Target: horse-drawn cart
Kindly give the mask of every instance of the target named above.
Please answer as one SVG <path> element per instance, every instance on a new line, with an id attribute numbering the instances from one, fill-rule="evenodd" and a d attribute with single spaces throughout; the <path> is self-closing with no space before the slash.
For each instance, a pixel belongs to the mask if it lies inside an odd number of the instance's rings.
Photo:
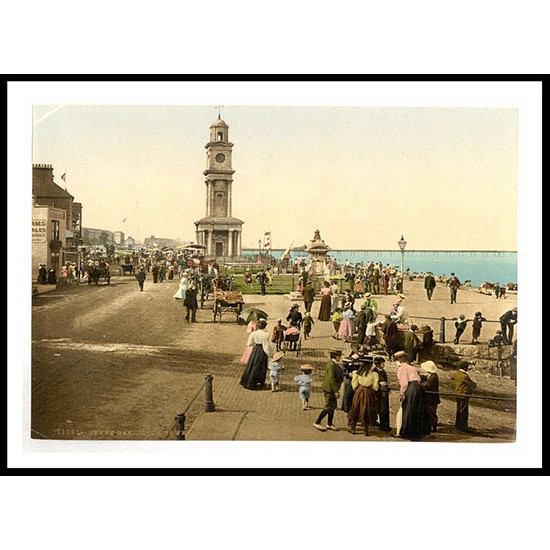
<path id="1" fill-rule="evenodd" d="M 216 288 L 214 296 L 215 301 L 214 304 L 214 322 L 218 316 L 220 323 L 222 319 L 222 315 L 229 313 L 233 313 L 237 321 L 245 303 L 241 292 L 233 291 L 225 291 L 217 289 Z"/>

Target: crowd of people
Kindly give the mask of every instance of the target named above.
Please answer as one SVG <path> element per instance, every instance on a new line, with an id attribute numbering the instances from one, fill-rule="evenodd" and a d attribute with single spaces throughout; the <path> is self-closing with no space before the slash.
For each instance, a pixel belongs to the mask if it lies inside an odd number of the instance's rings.
<path id="1" fill-rule="evenodd" d="M 338 431 L 334 418 L 342 390 L 342 410 L 346 413 L 349 432 L 367 435 L 373 427 L 386 431 L 391 431 L 389 397 L 390 387 L 384 365 L 386 358 L 397 363 L 396 377 L 399 388 L 399 406 L 395 412 L 395 437 L 418 441 L 437 431 L 439 423 L 438 410 L 440 404 L 438 367 L 433 360 L 420 360 L 420 350 L 433 343 L 433 332 L 428 325 L 418 326 L 411 321 L 399 277 L 393 287 L 388 279 L 387 290 L 392 295 L 391 308 L 387 313 L 380 312 L 378 301 L 369 288 L 383 294 L 386 284 L 357 285 L 357 278 L 366 283 L 361 274 L 347 279 L 348 283 L 343 291 L 335 282 L 325 281 L 316 293 L 307 272 L 300 273 L 299 286 L 303 301 L 303 313 L 297 303 L 292 304 L 285 320 L 279 318 L 271 330 L 267 330 L 267 322 L 250 336 L 248 346 L 256 350 L 256 355 L 249 354 L 241 383 L 246 389 L 260 389 L 266 386 L 267 365 L 276 364 L 279 377 L 286 350 L 293 350 L 298 337 L 309 338 L 317 322 L 331 322 L 334 328 L 333 338 L 351 343 L 352 354 L 342 360 L 342 350 L 334 348 L 329 351 L 329 361 L 325 366 L 321 383 L 324 405 L 313 425 L 318 431 Z M 464 433 L 472 431 L 468 424 L 469 401 L 476 386 L 468 371 L 471 364 L 463 360 L 452 376 L 456 401 L 455 429 Z M 463 313 L 455 317 L 454 344 L 460 344 L 468 324 L 472 324 L 472 345 L 478 344 L 483 324 L 488 319 L 478 310 L 470 320 Z M 517 322 L 517 309 L 515 307 L 500 317 L 501 329 L 488 345 L 507 345 L 513 342 L 514 327 Z M 301 365 L 301 373 L 293 377 L 304 410 L 308 410 L 314 367 L 309 364 Z M 453 272 L 445 281 L 450 305 L 460 302 L 459 290 L 463 285 Z M 423 276 L 427 300 L 432 300 L 434 290 L 439 280 L 430 272 Z M 279 378 L 270 378 L 273 391 L 278 391 Z M 317 316 L 313 315 L 313 305 L 317 297 L 320 301 Z M 262 361 L 257 361 L 260 347 L 262 351 Z M 283 346 L 291 337 L 294 344 Z M 252 378 L 254 383 L 246 382 Z"/>

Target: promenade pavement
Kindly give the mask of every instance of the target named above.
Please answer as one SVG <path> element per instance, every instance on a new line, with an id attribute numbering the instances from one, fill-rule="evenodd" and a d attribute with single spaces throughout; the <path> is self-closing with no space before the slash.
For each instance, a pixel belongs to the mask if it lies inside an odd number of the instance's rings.
<path id="1" fill-rule="evenodd" d="M 395 432 L 383 432 L 371 427 L 368 439 L 362 433 L 352 434 L 347 431 L 347 419 L 339 400 L 334 422 L 341 430 L 321 432 L 312 426 L 324 404 L 323 394 L 320 388 L 324 366 L 328 359 L 328 350 L 333 347 L 341 348 L 346 355 L 351 352 L 350 344 L 333 338 L 334 330 L 331 322 L 322 322 L 317 320 L 320 301 L 316 301 L 311 312 L 315 322 L 310 339 L 303 340 L 300 352 L 287 352 L 281 363 L 285 368 L 281 377 L 281 392 L 272 392 L 270 388 L 253 392 L 240 386 L 239 381 L 244 366 L 238 360 L 247 339 L 244 325 L 242 342 L 228 376 L 216 376 L 213 380 L 215 411 L 201 413 L 188 428 L 186 438 L 190 440 L 293 441 L 382 441 L 405 442 L 391 436 Z M 501 314 L 517 305 L 517 295 L 510 295 L 504 300 L 479 293 L 478 289 L 464 287 L 458 291 L 457 304 L 450 304 L 449 290 L 441 284 L 437 286 L 431 301 L 427 300 L 422 281 L 406 281 L 404 290 L 406 306 L 412 322 L 419 324 L 429 323 L 433 328 L 436 340 L 439 333 L 439 322 L 425 321 L 419 317 L 430 317 L 436 319 L 457 317 L 462 314 L 471 319 L 479 309 L 488 320 L 484 325 L 480 339 L 481 345 L 494 335 L 499 326 L 496 322 Z M 472 400 L 470 406 L 471 425 L 479 434 L 462 434 L 454 429 L 455 400 L 449 397 L 439 406 L 440 430 L 426 439 L 430 441 L 464 441 L 513 440 L 514 419 L 504 413 L 503 422 L 510 437 L 497 435 L 492 439 L 489 433 L 498 434 L 499 430 L 487 430 L 484 415 L 476 416 L 477 404 Z M 288 296 L 246 294 L 246 307 L 257 306 L 269 313 L 269 331 L 278 318 L 285 319 L 293 302 Z M 302 410 L 297 387 L 293 380 L 304 362 L 314 365 L 312 393 L 309 410 Z M 383 314 L 389 311 L 395 295 L 377 295 L 378 312 Z M 391 425 L 395 426 L 395 415 L 399 406 L 398 391 L 390 391 Z M 396 387 L 396 364 L 386 360 L 386 367 L 392 387 Z M 454 337 L 454 322 L 447 321 L 447 342 Z M 514 386 L 510 380 L 502 380 L 504 390 L 514 393 Z M 464 344 L 471 340 L 471 323 L 464 335 Z M 358 299 L 356 305 L 358 310 L 363 299 Z M 298 301 L 303 314 L 304 305 Z M 446 376 L 442 371 L 440 377 Z"/>

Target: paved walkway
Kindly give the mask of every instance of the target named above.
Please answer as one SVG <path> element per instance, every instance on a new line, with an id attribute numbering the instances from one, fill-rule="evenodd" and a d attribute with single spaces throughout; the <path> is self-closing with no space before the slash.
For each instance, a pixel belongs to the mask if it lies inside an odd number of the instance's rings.
<path id="1" fill-rule="evenodd" d="M 232 376 L 216 376 L 213 382 L 216 412 L 202 412 L 188 429 L 186 437 L 191 440 L 352 441 L 391 441 L 402 444 L 406 441 L 392 437 L 392 432 L 382 432 L 372 427 L 368 439 L 361 433 L 353 435 L 348 432 L 346 414 L 338 408 L 335 417 L 335 425 L 341 428 L 338 432 L 319 432 L 312 425 L 324 404 L 322 392 L 320 388 L 323 368 L 328 358 L 328 349 L 339 346 L 346 354 L 350 352 L 350 344 L 333 339 L 333 323 L 317 321 L 317 316 L 320 302 L 316 300 L 312 312 L 315 323 L 310 339 L 302 340 L 302 349 L 298 352 L 287 352 L 281 362 L 285 368 L 281 378 L 281 391 L 272 393 L 270 388 L 262 391 L 251 391 L 243 388 L 237 383 L 244 367 L 236 358 Z M 413 322 L 422 323 L 414 318 L 422 316 L 435 318 L 457 316 L 463 313 L 470 319 L 476 310 L 481 310 L 486 318 L 496 320 L 504 312 L 517 304 L 516 295 L 503 300 L 481 294 L 475 289 L 459 290 L 457 304 L 450 304 L 448 289 L 438 285 L 431 302 L 427 299 L 421 282 L 407 282 L 405 286 L 406 304 Z M 292 302 L 288 296 L 246 295 L 246 307 L 257 306 L 269 313 L 270 328 L 278 318 L 285 319 Z M 454 400 L 446 407 L 440 406 L 441 430 L 426 439 L 432 441 L 487 441 L 486 437 L 460 434 L 454 430 Z M 302 363 L 310 363 L 315 367 L 310 410 L 303 411 L 293 377 L 300 372 L 299 368 Z M 394 296 L 376 296 L 381 314 L 389 311 Z M 499 327 L 495 324 L 485 323 L 480 341 L 487 341 Z M 398 391 L 390 392 L 391 422 L 394 426 L 394 415 L 398 408 Z M 386 368 L 394 385 L 396 365 L 392 362 L 386 362 Z M 439 335 L 439 326 L 429 322 L 434 329 L 434 336 Z M 469 325 L 465 337 L 469 341 L 471 330 Z M 451 330 L 452 322 L 448 322 L 447 330 Z M 454 325 L 449 335 L 454 335 Z M 475 414 L 472 421 L 475 428 Z M 304 308 L 300 302 L 302 313 Z"/>

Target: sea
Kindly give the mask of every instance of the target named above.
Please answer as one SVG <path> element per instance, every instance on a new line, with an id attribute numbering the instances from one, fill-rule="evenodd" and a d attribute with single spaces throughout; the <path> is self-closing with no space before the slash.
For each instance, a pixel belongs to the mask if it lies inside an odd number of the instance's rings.
<path id="1" fill-rule="evenodd" d="M 403 260 L 403 266 L 405 270 L 409 268 L 411 273 L 418 273 L 430 271 L 436 276 L 444 276 L 449 277 L 453 271 L 461 282 L 471 281 L 471 286 L 481 286 L 484 282 L 504 284 L 510 283 L 517 284 L 517 252 L 505 251 L 416 251 L 404 251 Z M 351 264 L 366 263 L 370 261 L 379 262 L 400 268 L 401 264 L 401 252 L 397 250 L 331 250 L 328 255 L 342 265 L 348 260 Z M 306 250 L 291 250 L 291 261 L 304 258 L 309 262 L 309 256 Z M 242 250 L 242 255 L 257 259 L 258 249 L 254 250 Z M 280 259 L 285 250 L 272 249 L 271 253 L 275 259 Z"/>

